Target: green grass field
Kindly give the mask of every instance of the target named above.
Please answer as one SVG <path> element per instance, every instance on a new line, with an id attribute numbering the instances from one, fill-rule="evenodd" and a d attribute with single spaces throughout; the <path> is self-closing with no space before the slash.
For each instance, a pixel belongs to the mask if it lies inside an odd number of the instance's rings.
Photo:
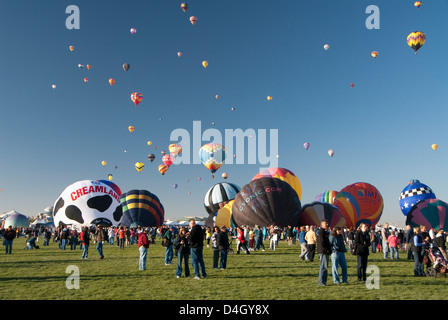
<path id="1" fill-rule="evenodd" d="M 200 280 L 184 277 L 177 279 L 175 275 L 177 259 L 175 256 L 172 265 L 164 266 L 164 249 L 158 241 L 148 249 L 147 271 L 138 271 L 139 252 L 136 244 L 121 250 L 115 245 L 104 244 L 105 260 L 99 260 L 93 242 L 90 247 L 88 260 L 81 260 L 81 250 L 71 251 L 69 247 L 67 251 L 60 251 L 56 242 L 51 242 L 49 247 L 42 247 L 42 238 L 38 243 L 41 247 L 37 250 L 25 250 L 25 238 L 14 239 L 12 255 L 5 255 L 3 245 L 0 252 L 0 300 L 7 300 L 308 300 L 417 300 L 448 299 L 448 279 L 442 276 L 437 278 L 413 277 L 413 262 L 405 259 L 405 253 L 401 251 L 400 261 L 384 260 L 382 253 L 370 254 L 368 263 L 379 268 L 379 289 L 368 289 L 365 283 L 358 283 L 356 273 L 356 257 L 347 252 L 348 268 L 348 284 L 338 285 L 333 284 L 330 270 L 327 287 L 318 287 L 317 282 L 319 268 L 318 259 L 311 263 L 299 259 L 300 245 L 289 246 L 284 241 L 280 241 L 276 251 L 257 251 L 250 254 L 229 255 L 227 270 L 212 270 L 212 249 L 204 246 L 204 256 L 208 278 Z M 76 266 L 80 272 L 79 289 L 67 289 L 66 279 L 73 274 L 66 269 L 70 266 Z"/>

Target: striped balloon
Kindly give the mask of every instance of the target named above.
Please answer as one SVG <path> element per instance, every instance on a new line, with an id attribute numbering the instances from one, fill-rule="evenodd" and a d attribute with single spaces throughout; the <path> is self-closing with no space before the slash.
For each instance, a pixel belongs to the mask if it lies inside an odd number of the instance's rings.
<path id="1" fill-rule="evenodd" d="M 240 187 L 232 183 L 222 182 L 223 183 L 218 183 L 212 186 L 207 192 L 204 199 L 204 205 L 205 209 L 208 214 L 216 214 L 220 208 L 221 208 L 236 197 L 236 194 L 240 191 Z"/>
<path id="2" fill-rule="evenodd" d="M 324 219 L 328 220 L 330 229 L 332 229 L 337 226 L 343 228 L 346 224 L 346 220 L 338 208 L 328 203 L 320 202 L 315 201 L 309 204 L 304 205 L 301 210 L 301 214 L 299 220 L 299 226 L 314 225 L 319 226 L 322 220 Z"/>
<path id="3" fill-rule="evenodd" d="M 141 93 L 135 92 L 133 93 L 132 93 L 130 97 L 132 101 L 133 101 L 136 106 L 138 106 L 138 104 L 142 101 L 143 97 L 143 95 Z"/>
<path id="4" fill-rule="evenodd" d="M 163 175 L 167 172 L 168 168 L 168 166 L 164 165 L 159 165 L 158 169 L 161 174 Z"/>
<path id="5" fill-rule="evenodd" d="M 406 221 L 406 225 L 409 225 L 414 228 L 423 225 L 428 229 L 434 228 L 436 231 L 440 228 L 444 230 L 444 231 L 448 231 L 448 221 L 447 216 L 448 208 L 448 204 L 441 200 L 437 199 L 427 199 L 420 202 L 413 206 L 410 212 L 408 213 Z"/>
<path id="6" fill-rule="evenodd" d="M 306 151 L 307 150 L 310 148 L 310 144 L 311 143 L 308 142 L 304 143 L 304 147 Z"/>
<path id="7" fill-rule="evenodd" d="M 334 204 L 334 200 L 338 193 L 338 191 L 330 190 L 328 190 L 316 196 L 315 201 L 328 203 L 330 204 Z"/>
<path id="8" fill-rule="evenodd" d="M 408 35 L 407 40 L 408 45 L 415 51 L 415 54 L 417 54 L 417 51 L 422 47 L 426 40 L 426 37 L 424 33 L 420 31 L 415 31 Z"/>
<path id="9" fill-rule="evenodd" d="M 158 227 L 162 225 L 164 221 L 164 208 L 157 196 L 146 190 L 132 190 L 121 195 L 120 200 L 123 214 L 119 224 L 126 227 Z"/>

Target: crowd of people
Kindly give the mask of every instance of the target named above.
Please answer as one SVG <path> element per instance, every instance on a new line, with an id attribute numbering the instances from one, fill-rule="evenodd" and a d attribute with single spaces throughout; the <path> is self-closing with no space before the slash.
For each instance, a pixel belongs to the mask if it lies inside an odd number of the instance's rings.
<path id="1" fill-rule="evenodd" d="M 43 237 L 43 246 L 49 246 L 51 239 L 58 244 L 58 248 L 63 251 L 81 249 L 81 259 L 88 259 L 90 243 L 95 243 L 99 259 L 104 259 L 103 244 L 116 245 L 122 250 L 136 244 L 139 250 L 139 270 L 146 270 L 147 252 L 150 244 L 158 238 L 165 247 L 165 265 L 173 265 L 173 258 L 177 257 L 176 277 L 190 277 L 190 261 L 193 268 L 194 279 L 207 278 L 203 254 L 204 245 L 213 249 L 212 269 L 226 270 L 228 253 L 234 251 L 230 244 L 236 240 L 236 253 L 243 251 L 247 255 L 252 251 L 266 251 L 264 243 L 269 240 L 269 250 L 276 250 L 279 240 L 284 240 L 290 246 L 300 245 L 299 259 L 313 263 L 317 253 L 319 260 L 318 286 L 326 286 L 331 260 L 331 275 L 335 284 L 347 283 L 347 266 L 346 253 L 349 252 L 357 257 L 357 281 L 366 281 L 366 273 L 369 253 L 382 252 L 384 259 L 399 260 L 404 255 L 407 260 L 414 261 L 414 276 L 425 276 L 424 266 L 429 264 L 424 262 L 425 252 L 430 248 L 435 248 L 441 252 L 445 260 L 447 260 L 447 238 L 444 230 L 426 230 L 425 226 L 413 228 L 407 226 L 405 230 L 391 228 L 387 223 L 375 230 L 370 230 L 368 225 L 362 223 L 357 229 L 336 227 L 330 229 L 326 220 L 322 220 L 320 226 L 283 227 L 246 227 L 229 228 L 216 226 L 212 228 L 198 225 L 193 218 L 187 227 L 163 226 L 159 228 L 103 227 L 84 227 L 80 232 L 76 228 L 64 227 L 57 227 L 53 230 L 46 228 L 35 229 L 27 228 L 15 229 L 11 227 L 1 230 L 0 235 L 3 239 L 6 254 L 11 254 L 13 239 L 23 236 L 27 239 L 26 249 L 38 249 L 38 237 Z"/>

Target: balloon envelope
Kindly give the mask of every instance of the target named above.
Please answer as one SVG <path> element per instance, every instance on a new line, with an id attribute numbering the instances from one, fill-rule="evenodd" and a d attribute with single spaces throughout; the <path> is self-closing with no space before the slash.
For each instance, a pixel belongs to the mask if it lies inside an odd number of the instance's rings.
<path id="1" fill-rule="evenodd" d="M 138 106 L 138 104 L 142 101 L 143 97 L 143 95 L 141 93 L 135 92 L 133 93 L 132 93 L 130 97 L 132 101 L 133 101 L 136 106 Z"/>
<path id="2" fill-rule="evenodd" d="M 220 208 L 221 208 L 232 200 L 234 200 L 237 194 L 241 189 L 240 187 L 232 183 L 222 182 L 223 183 L 218 183 L 214 185 L 209 189 L 205 195 L 204 201 L 204 205 L 205 209 L 208 214 L 216 214 Z"/>
<path id="3" fill-rule="evenodd" d="M 143 169 L 144 167 L 144 163 L 140 162 L 137 162 L 135 165 L 136 170 L 140 173 Z"/>
<path id="4" fill-rule="evenodd" d="M 102 225 L 107 226 L 116 225 L 119 221 L 121 217 L 121 209 L 119 197 L 121 196 L 121 189 L 115 184 L 106 180 L 83 180 L 74 183 L 67 187 L 60 195 L 54 204 L 53 217 L 55 225 L 72 225 L 81 226 Z"/>
<path id="5" fill-rule="evenodd" d="M 130 67 L 131 66 L 127 63 L 123 64 L 123 69 L 126 71 L 128 71 Z"/>
<path id="6" fill-rule="evenodd" d="M 420 31 L 417 31 L 410 33 L 407 38 L 407 42 L 410 47 L 415 51 L 415 54 L 417 54 L 417 51 L 422 47 L 426 40 L 426 37 L 424 33 Z"/>
<path id="7" fill-rule="evenodd" d="M 322 202 L 314 202 L 304 205 L 302 208 L 300 217 L 299 221 L 299 225 L 302 226 L 311 225 L 320 226 L 322 220 L 327 219 L 329 223 L 329 226 L 331 229 L 337 226 L 343 228 L 346 224 L 346 220 L 338 208 L 328 203 Z"/>
<path id="8" fill-rule="evenodd" d="M 210 143 L 201 147 L 199 151 L 199 156 L 201 161 L 206 168 L 213 174 L 224 164 L 226 156 L 226 152 L 225 148 L 221 145 L 216 143 Z"/>
<path id="9" fill-rule="evenodd" d="M 334 204 L 334 200 L 338 192 L 333 190 L 328 190 L 316 196 L 315 201 L 321 202 L 325 202 L 330 204 Z"/>
<path id="10" fill-rule="evenodd" d="M 123 193 L 120 199 L 123 214 L 119 224 L 127 227 L 160 227 L 164 221 L 164 207 L 157 196 L 146 190 L 131 190 L 126 193 Z"/>
<path id="11" fill-rule="evenodd" d="M 407 186 L 403 189 L 400 195 L 399 201 L 399 205 L 402 212 L 405 216 L 407 215 L 414 205 L 421 201 L 429 199 L 436 199 L 436 196 L 430 187 L 422 183 L 419 180 L 415 179 L 409 182 Z"/>
<path id="12" fill-rule="evenodd" d="M 293 172 L 287 169 L 283 168 L 279 168 L 275 167 L 276 168 L 269 168 L 264 170 L 260 172 L 251 179 L 253 180 L 258 179 L 263 177 L 267 177 L 276 178 L 286 182 L 287 183 L 295 190 L 299 198 L 299 200 L 301 200 L 302 194 L 302 189 L 300 180 L 297 177 Z"/>
<path id="13" fill-rule="evenodd" d="M 362 223 L 366 223 L 372 228 L 374 228 L 382 215 L 384 204 L 382 196 L 378 190 L 373 185 L 363 182 L 359 182 L 347 186 L 340 191 L 335 197 L 334 204 L 341 212 L 347 221 L 346 227 L 357 228 Z"/>
<path id="14" fill-rule="evenodd" d="M 232 200 L 228 202 L 228 203 L 218 210 L 215 221 L 215 225 L 219 227 L 225 226 L 226 228 L 230 228 L 232 225 L 231 221 L 232 211 L 232 207 L 234 200 Z"/>
<path id="15" fill-rule="evenodd" d="M 436 199 L 426 199 L 414 205 L 408 214 L 406 220 L 406 225 L 410 225 L 412 228 L 417 227 L 424 225 L 429 230 L 433 227 L 436 231 L 440 228 L 444 230 L 445 232 L 448 231 L 448 220 L 447 216 L 448 204 L 442 200 Z"/>
<path id="16" fill-rule="evenodd" d="M 277 178 L 263 177 L 252 181 L 243 187 L 236 197 L 232 206 L 232 220 L 236 226 L 244 226 L 242 225 L 253 226 L 258 225 L 262 227 L 276 226 L 281 227 L 290 226 L 297 226 L 299 221 L 301 205 L 300 200 L 295 190 L 286 182 Z"/>

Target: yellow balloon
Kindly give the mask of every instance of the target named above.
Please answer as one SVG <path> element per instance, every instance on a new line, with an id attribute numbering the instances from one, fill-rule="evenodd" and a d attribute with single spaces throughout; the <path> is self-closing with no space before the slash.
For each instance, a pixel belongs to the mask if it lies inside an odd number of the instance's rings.
<path id="1" fill-rule="evenodd" d="M 112 174 L 109 174 L 108 177 L 109 180 L 111 181 L 113 178 Z"/>
<path id="2" fill-rule="evenodd" d="M 267 99 L 269 101 L 273 100 L 272 99 L 272 96 L 268 96 Z"/>
<path id="3" fill-rule="evenodd" d="M 136 170 L 140 173 L 143 169 L 144 168 L 144 164 L 141 162 L 137 162 L 135 165 Z"/>
<path id="4" fill-rule="evenodd" d="M 104 166 L 106 166 L 107 162 L 106 161 L 102 161 L 101 164 Z"/>
<path id="5" fill-rule="evenodd" d="M 217 215 L 215 221 L 215 225 L 219 227 L 220 228 L 223 226 L 227 227 L 225 228 L 229 228 L 231 227 L 231 223 L 232 207 L 234 200 L 231 200 L 224 206 L 218 210 Z"/>
<path id="6" fill-rule="evenodd" d="M 207 68 L 208 64 L 208 62 L 207 61 L 203 61 L 202 64 L 204 68 Z"/>
<path id="7" fill-rule="evenodd" d="M 148 141 L 147 143 L 149 147 L 150 146 L 152 145 L 152 141 Z"/>
<path id="8" fill-rule="evenodd" d="M 437 144 L 432 144 L 432 148 L 433 150 L 437 150 L 438 146 Z"/>

